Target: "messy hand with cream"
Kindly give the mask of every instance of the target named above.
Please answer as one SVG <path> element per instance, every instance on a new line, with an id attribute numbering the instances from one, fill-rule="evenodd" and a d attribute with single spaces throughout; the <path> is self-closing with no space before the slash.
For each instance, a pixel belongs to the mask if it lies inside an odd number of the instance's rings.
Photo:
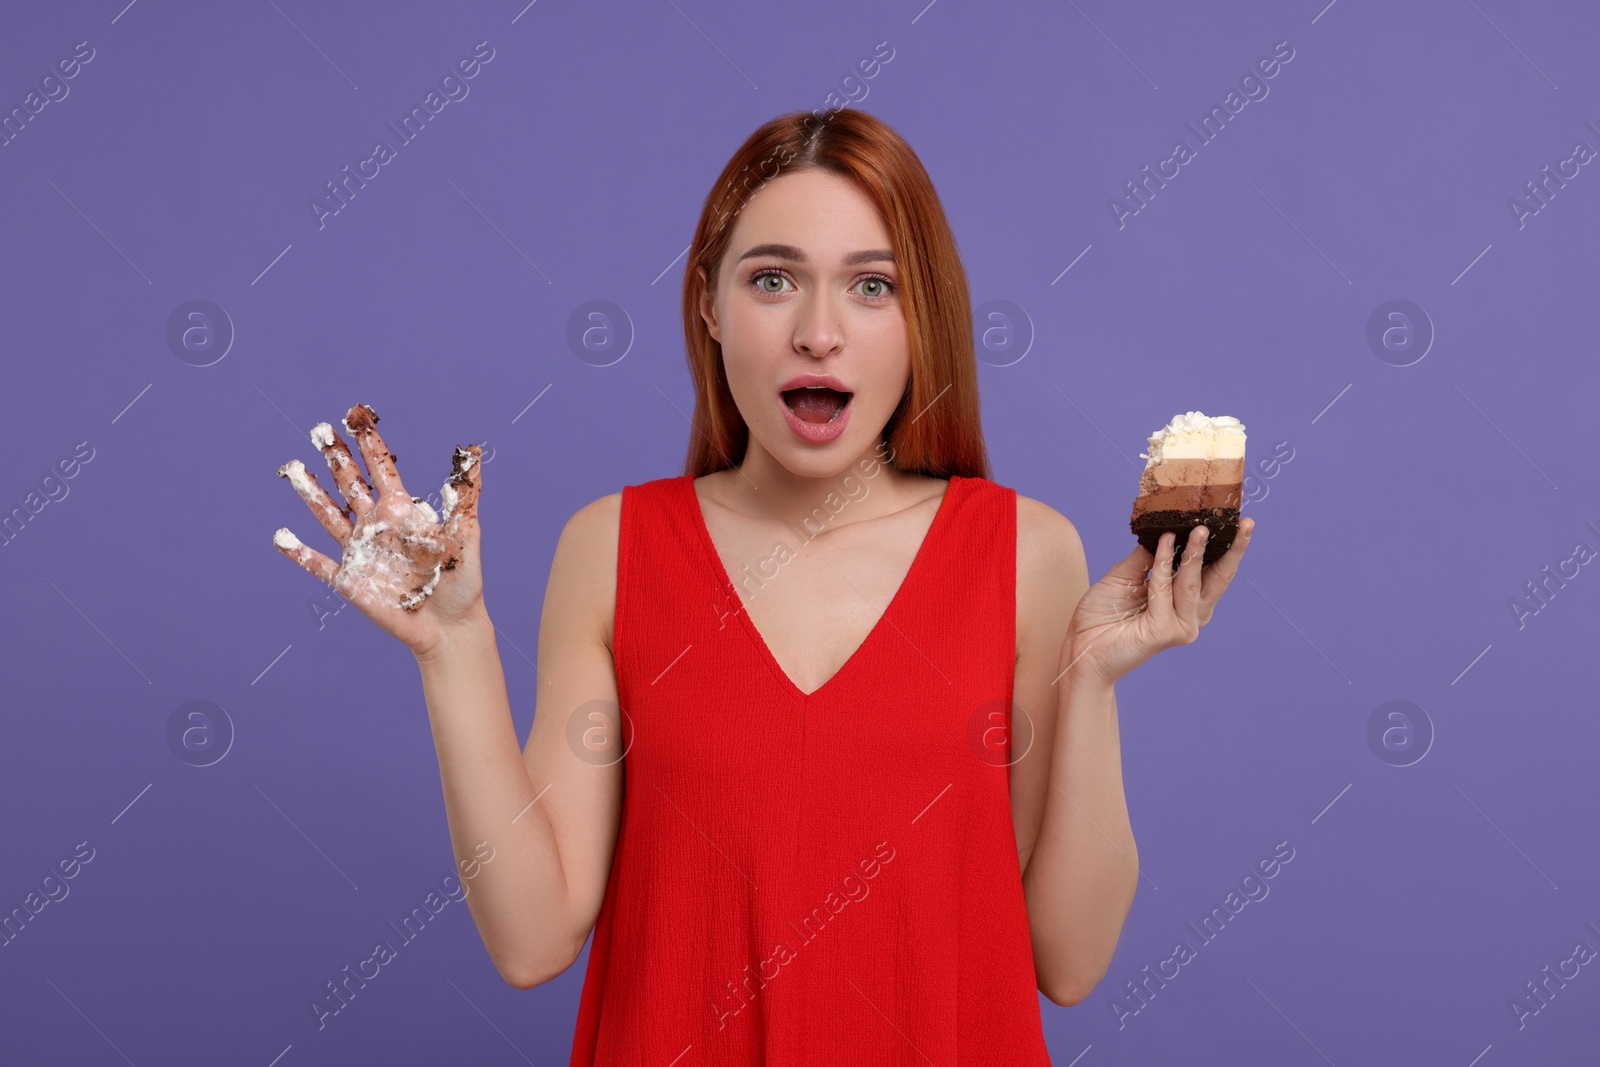
<path id="1" fill-rule="evenodd" d="M 302 543 L 288 528 L 279 528 L 273 541 L 282 553 L 335 590 L 418 654 L 436 644 L 443 630 L 462 621 L 477 609 L 483 593 L 478 548 L 477 505 L 481 483 L 482 449 L 477 445 L 456 449 L 451 474 L 441 488 L 443 516 L 404 489 L 392 455 L 375 427 L 378 417 L 371 407 L 360 403 L 349 410 L 342 423 L 360 449 L 371 486 L 346 443 L 327 422 L 312 428 L 311 440 L 322 451 L 345 505 L 339 505 L 298 458 L 281 466 L 277 474 L 288 479 L 325 529 L 341 544 L 342 558 L 338 561 Z"/>

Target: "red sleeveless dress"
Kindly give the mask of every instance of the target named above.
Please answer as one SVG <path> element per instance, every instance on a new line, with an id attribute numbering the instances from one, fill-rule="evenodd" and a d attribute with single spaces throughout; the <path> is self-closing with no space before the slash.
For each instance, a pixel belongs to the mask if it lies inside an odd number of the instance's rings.
<path id="1" fill-rule="evenodd" d="M 627 748 L 620 836 L 591 943 L 570 1063 L 575 1067 L 656 1067 L 1006 1064 L 1049 1065 L 1009 799 L 1009 731 L 1015 656 L 1016 492 L 980 477 L 952 477 L 908 573 L 865 641 L 828 683 L 806 695 L 782 671 L 746 612 L 708 532 L 690 474 L 623 488 L 613 652 Z M 782 565 L 810 532 L 797 530 L 767 556 L 739 568 L 744 596 L 782 596 Z"/>

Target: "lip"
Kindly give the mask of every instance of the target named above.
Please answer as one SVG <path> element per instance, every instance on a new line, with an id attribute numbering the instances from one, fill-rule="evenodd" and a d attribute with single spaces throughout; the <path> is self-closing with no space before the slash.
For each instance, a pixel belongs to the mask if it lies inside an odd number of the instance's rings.
<path id="1" fill-rule="evenodd" d="M 854 395 L 852 391 L 844 388 L 838 379 L 821 375 L 800 375 L 784 385 L 777 398 L 784 418 L 794 434 L 803 441 L 814 444 L 826 444 L 839 438 L 844 432 L 850 419 L 853 408 Z M 851 395 L 842 410 L 831 422 L 820 424 L 806 422 L 798 417 L 783 398 L 782 392 L 807 385 L 822 385 Z"/>
<path id="2" fill-rule="evenodd" d="M 779 387 L 778 392 L 781 393 L 792 389 L 810 386 L 822 386 L 830 388 L 842 393 L 854 393 L 853 389 L 846 385 L 839 379 L 833 376 L 813 373 L 804 373 L 793 377 Z"/>

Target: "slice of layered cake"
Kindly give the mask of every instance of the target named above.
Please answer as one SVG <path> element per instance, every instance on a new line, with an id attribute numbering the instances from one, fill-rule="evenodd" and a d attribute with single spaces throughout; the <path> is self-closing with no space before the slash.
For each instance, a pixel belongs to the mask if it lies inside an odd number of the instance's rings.
<path id="1" fill-rule="evenodd" d="M 1174 567 L 1179 563 L 1191 528 L 1204 523 L 1210 531 L 1202 563 L 1211 563 L 1231 546 L 1239 524 L 1246 441 L 1245 429 L 1238 419 L 1226 416 L 1209 417 L 1197 410 L 1178 415 L 1148 438 L 1149 453 L 1139 453 L 1147 462 L 1140 479 L 1140 493 L 1134 505 L 1129 525 L 1143 547 L 1155 554 L 1161 533 L 1175 532 Z"/>

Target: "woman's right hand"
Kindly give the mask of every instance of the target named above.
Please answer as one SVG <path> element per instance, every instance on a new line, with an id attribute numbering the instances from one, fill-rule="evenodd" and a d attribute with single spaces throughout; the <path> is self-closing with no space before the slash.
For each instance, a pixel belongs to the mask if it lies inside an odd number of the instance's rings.
<path id="1" fill-rule="evenodd" d="M 377 415 L 368 405 L 357 404 L 344 416 L 344 427 L 356 440 L 376 492 L 376 499 L 345 441 L 325 422 L 312 429 L 310 438 L 321 450 L 346 504 L 341 508 L 298 459 L 289 461 L 277 471 L 291 482 L 318 520 L 342 546 L 340 562 L 300 542 L 287 528 L 278 529 L 273 541 L 282 553 L 331 587 L 421 657 L 431 650 L 450 632 L 483 611 L 477 506 L 481 488 L 482 448 L 477 445 L 456 448 L 451 474 L 440 490 L 445 512 L 438 516 L 427 503 L 406 493 L 392 456 L 376 429 Z"/>

